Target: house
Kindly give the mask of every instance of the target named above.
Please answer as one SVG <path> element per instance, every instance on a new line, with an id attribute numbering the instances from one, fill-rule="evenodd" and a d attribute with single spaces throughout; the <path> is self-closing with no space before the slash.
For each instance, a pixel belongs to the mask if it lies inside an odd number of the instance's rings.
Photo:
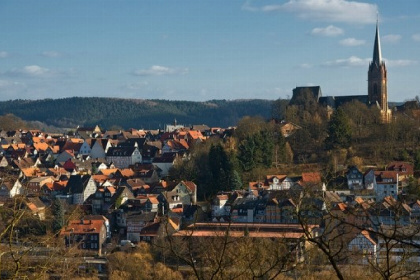
<path id="1" fill-rule="evenodd" d="M 162 197 L 166 204 L 169 209 L 181 208 L 185 205 L 195 205 L 197 201 L 197 186 L 193 182 L 189 181 L 182 181 L 176 185 L 171 191 L 166 191 L 162 193 Z"/>
<path id="2" fill-rule="evenodd" d="M 72 173 L 75 169 L 77 172 L 77 166 L 75 162 L 77 161 L 74 159 L 69 158 L 69 159 L 65 161 L 65 162 L 61 164 L 61 167 L 68 172 Z"/>
<path id="3" fill-rule="evenodd" d="M 212 210 L 212 218 L 214 219 L 216 218 L 217 219 L 221 217 L 229 217 L 230 215 L 230 207 L 225 207 L 227 202 L 229 198 L 228 194 L 218 194 L 213 200 L 213 202 L 211 206 Z"/>
<path id="4" fill-rule="evenodd" d="M 44 220 L 45 220 L 46 214 L 46 207 L 44 203 L 38 198 L 40 197 L 27 197 L 24 202 L 25 202 L 26 207 L 31 211 L 32 215 L 37 216 L 41 221 Z"/>
<path id="5" fill-rule="evenodd" d="M 258 223 L 263 222 L 265 217 L 266 203 L 264 200 L 257 197 L 251 192 L 248 196 L 244 197 L 238 198 L 233 202 L 232 206 L 231 217 L 231 221 L 237 223 Z"/>
<path id="6" fill-rule="evenodd" d="M 364 174 L 364 188 L 367 190 L 375 190 L 376 188 L 376 182 L 375 171 L 372 169 L 368 169 Z"/>
<path id="7" fill-rule="evenodd" d="M 375 189 L 375 193 L 376 201 L 382 201 L 385 197 L 390 196 L 394 197 L 392 198 L 397 198 L 398 194 L 398 188 L 399 176 L 397 171 L 375 171 L 375 183 L 376 181 Z"/>
<path id="8" fill-rule="evenodd" d="M 160 203 L 157 195 L 147 195 L 145 199 L 146 199 L 143 210 L 146 212 L 158 212 Z M 139 198 L 142 196 L 138 197 Z"/>
<path id="9" fill-rule="evenodd" d="M 65 181 L 57 181 L 51 182 L 44 184 L 41 188 L 42 197 L 49 198 L 54 198 L 54 197 L 62 192 L 66 186 L 68 181 L 67 180 Z"/>
<path id="10" fill-rule="evenodd" d="M 270 197 L 267 202 L 266 205 L 264 222 L 267 223 L 280 223 L 281 221 L 281 213 L 278 200 L 274 197 Z"/>
<path id="11" fill-rule="evenodd" d="M 45 184 L 54 182 L 54 178 L 51 176 L 44 176 L 40 177 L 35 177 L 29 180 L 26 186 L 26 192 L 29 194 L 41 194 L 41 189 Z"/>
<path id="12" fill-rule="evenodd" d="M 90 155 L 91 151 L 91 148 L 88 142 L 86 141 L 84 141 L 80 147 L 78 151 L 78 154 L 81 155 Z"/>
<path id="13" fill-rule="evenodd" d="M 161 170 L 155 165 L 151 164 L 135 164 L 135 165 L 131 167 L 135 173 L 136 177 L 142 180 L 146 183 L 149 184 L 156 183 L 158 182 L 160 177 L 159 174 Z"/>
<path id="14" fill-rule="evenodd" d="M 391 196 L 386 196 L 381 202 L 377 202 L 376 204 L 369 208 L 369 212 L 371 220 L 375 226 L 385 225 L 398 226 L 406 226 L 410 225 L 411 221 L 411 208 L 405 203 L 397 200 Z"/>
<path id="15" fill-rule="evenodd" d="M 23 186 L 22 185 L 19 180 L 18 178 L 16 181 L 3 181 L 0 185 L 0 197 L 11 198 L 12 198 L 17 195 L 23 194 L 24 192 Z"/>
<path id="16" fill-rule="evenodd" d="M 3 168 L 9 166 L 10 164 L 6 156 L 2 156 L 0 160 L 0 168 Z"/>
<path id="17" fill-rule="evenodd" d="M 174 139 L 168 139 L 162 148 L 162 154 L 169 153 L 178 153 L 187 151 L 189 149 L 189 145 L 185 139 L 178 139 L 180 140 Z"/>
<path id="18" fill-rule="evenodd" d="M 138 178 L 132 178 L 134 179 L 129 179 L 122 183 L 122 185 L 124 185 L 128 187 L 132 192 L 134 195 L 135 196 L 142 194 L 144 195 L 145 194 L 150 190 L 150 185 L 147 184 L 142 180 Z"/>
<path id="19" fill-rule="evenodd" d="M 95 219 L 93 217 L 88 219 L 72 220 L 61 230 L 60 234 L 64 239 L 66 247 L 74 246 L 80 249 L 90 251 L 94 254 L 102 255 L 102 248 L 106 241 L 107 237 L 107 233 L 106 218 L 104 217 Z"/>
<path id="20" fill-rule="evenodd" d="M 349 242 L 347 248 L 350 253 L 351 258 L 349 261 L 354 264 L 358 264 L 367 265 L 371 263 L 372 261 L 376 261 L 377 257 L 378 249 L 378 241 L 374 238 L 372 236 L 367 230 L 362 230 Z"/>
<path id="21" fill-rule="evenodd" d="M 363 175 L 358 169 L 356 166 L 350 166 L 347 172 L 346 178 L 347 176 L 347 184 L 349 189 L 352 190 L 359 190 L 364 188 L 363 181 Z"/>
<path id="22" fill-rule="evenodd" d="M 125 146 L 123 147 L 113 147 L 109 148 L 106 154 L 106 159 L 108 163 L 113 163 L 116 167 L 121 168 L 127 168 L 131 165 L 133 165 L 136 163 L 141 163 L 142 161 L 142 156 L 138 148 L 134 147 Z"/>
<path id="23" fill-rule="evenodd" d="M 141 241 L 140 237 L 141 231 L 143 228 L 153 223 L 157 222 L 157 216 L 156 212 L 146 212 L 142 213 L 136 212 L 138 213 L 127 213 L 126 218 L 126 223 L 127 227 L 126 232 L 126 239 L 131 241 L 133 242 L 137 242 Z"/>
<path id="24" fill-rule="evenodd" d="M 72 138 L 65 142 L 63 148 L 62 146 L 61 151 L 71 151 L 76 156 L 83 153 L 81 153 L 82 146 L 84 147 L 84 151 L 89 150 L 90 152 L 90 148 L 88 144 L 82 139 Z"/>
<path id="25" fill-rule="evenodd" d="M 411 211 L 411 217 L 412 223 L 416 224 L 420 224 L 420 200 L 417 200 L 410 205 Z"/>
<path id="26" fill-rule="evenodd" d="M 56 158 L 56 163 L 66 162 L 67 161 L 75 158 L 75 155 L 73 151 L 71 150 L 65 150 L 59 154 Z"/>
<path id="27" fill-rule="evenodd" d="M 91 139 L 91 148 L 89 156 L 93 159 L 105 159 L 106 155 L 105 148 L 108 142 L 109 142 L 108 139 Z"/>
<path id="28" fill-rule="evenodd" d="M 63 190 L 61 194 L 68 197 L 69 201 L 67 201 L 71 204 L 75 204 L 80 205 L 84 203 L 88 197 L 96 192 L 97 188 L 95 181 L 91 175 L 82 175 L 79 174 L 75 175 L 71 175 L 66 186 Z"/>
<path id="29" fill-rule="evenodd" d="M 167 176 L 169 173 L 169 169 L 174 165 L 177 158 L 177 153 L 164 153 L 166 154 L 161 154 L 163 155 L 159 157 L 155 157 L 153 160 L 153 164 L 157 166 L 161 171 L 161 174 L 159 174 L 163 177 Z"/>
<path id="30" fill-rule="evenodd" d="M 400 180 L 404 180 L 408 178 L 413 176 L 414 172 L 414 168 L 412 164 L 406 162 L 398 161 L 397 161 L 389 163 L 386 167 L 386 170 L 389 171 L 393 171 L 397 172 Z"/>
<path id="31" fill-rule="evenodd" d="M 117 209 L 122 205 L 129 199 L 133 199 L 134 197 L 131 191 L 126 187 L 121 186 L 117 188 L 114 194 L 114 196 L 113 194 L 110 201 L 111 207 L 111 208 L 116 209 Z"/>
<path id="32" fill-rule="evenodd" d="M 295 182 L 293 179 L 285 175 L 267 175 L 266 178 L 265 184 L 269 186 L 268 190 L 288 190 Z"/>
<path id="33" fill-rule="evenodd" d="M 280 209 L 280 223 L 283 224 L 298 224 L 297 209 L 296 205 L 292 199 L 288 198 L 289 199 L 284 199 L 280 200 L 278 204 L 278 208 Z M 277 214 L 277 210 L 275 213 Z"/>
<path id="34" fill-rule="evenodd" d="M 325 191 L 326 187 L 325 183 L 322 183 L 322 177 L 320 172 L 302 172 L 301 181 L 298 183 L 306 189 L 313 191 Z"/>

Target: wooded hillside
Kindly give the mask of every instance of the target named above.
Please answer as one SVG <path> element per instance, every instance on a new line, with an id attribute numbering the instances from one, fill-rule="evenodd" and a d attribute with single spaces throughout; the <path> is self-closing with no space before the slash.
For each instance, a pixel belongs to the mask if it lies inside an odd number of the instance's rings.
<path id="1" fill-rule="evenodd" d="M 97 124 L 104 127 L 118 126 L 122 128 L 142 128 L 147 129 L 164 128 L 164 124 L 172 124 L 175 118 L 178 123 L 186 125 L 195 124 L 206 124 L 210 126 L 226 127 L 236 125 L 237 121 L 245 116 L 261 116 L 268 119 L 271 115 L 272 100 L 214 100 L 203 102 L 131 99 L 86 97 L 74 97 L 61 99 L 25 100 L 0 101 L 0 115 L 12 114 L 21 118 L 26 121 L 39 121 L 49 125 L 60 127 L 92 126 Z"/>

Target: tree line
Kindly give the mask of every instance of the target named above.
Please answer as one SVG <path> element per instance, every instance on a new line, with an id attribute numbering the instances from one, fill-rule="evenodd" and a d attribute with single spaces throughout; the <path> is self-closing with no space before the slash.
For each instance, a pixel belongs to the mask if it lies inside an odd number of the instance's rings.
<path id="1" fill-rule="evenodd" d="M 205 124 L 215 127 L 226 127 L 235 125 L 237 121 L 246 115 L 259 115 L 265 118 L 270 118 L 272 100 L 212 100 L 204 102 L 157 100 L 130 99 L 87 97 L 74 97 L 61 99 L 25 100 L 0 101 L 0 115 L 12 114 L 21 118 L 26 121 L 37 121 L 58 127 L 69 128 L 79 126 L 91 126 L 98 125 L 105 127 L 118 126 L 125 129 L 133 128 L 155 129 L 159 128 L 163 129 L 165 124 L 172 124 L 175 118 L 179 124 L 189 125 L 196 124 Z"/>

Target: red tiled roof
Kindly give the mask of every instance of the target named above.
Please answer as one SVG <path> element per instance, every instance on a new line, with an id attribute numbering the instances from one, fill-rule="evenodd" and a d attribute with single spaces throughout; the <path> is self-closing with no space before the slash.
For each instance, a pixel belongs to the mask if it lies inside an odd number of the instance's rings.
<path id="1" fill-rule="evenodd" d="M 104 224 L 103 220 L 90 219 L 92 220 L 73 220 L 69 222 L 68 226 L 67 226 L 61 231 L 61 235 L 67 235 L 72 233 L 75 234 L 99 233 L 100 233 L 101 229 Z"/>
<path id="2" fill-rule="evenodd" d="M 196 192 L 196 188 L 197 188 L 196 184 L 191 181 L 183 181 L 183 182 L 191 192 Z"/>
<path id="3" fill-rule="evenodd" d="M 305 183 L 321 183 L 321 174 L 318 172 L 304 172 L 306 173 L 302 173 L 302 181 Z"/>

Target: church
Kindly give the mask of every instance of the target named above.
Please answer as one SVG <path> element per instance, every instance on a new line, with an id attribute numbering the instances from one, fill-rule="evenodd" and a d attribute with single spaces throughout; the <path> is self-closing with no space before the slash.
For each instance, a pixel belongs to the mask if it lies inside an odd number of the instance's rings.
<path id="1" fill-rule="evenodd" d="M 387 89 L 387 71 L 385 63 L 382 59 L 380 40 L 378 22 L 377 21 L 376 30 L 372 61 L 370 62 L 368 72 L 368 95 L 333 96 L 327 96 L 323 97 L 320 86 L 296 87 L 293 91 L 293 96 L 289 104 L 293 105 L 294 100 L 296 100 L 305 93 L 310 92 L 320 104 L 326 106 L 330 109 L 335 109 L 345 103 L 357 100 L 358 101 L 369 106 L 377 106 L 380 111 L 383 121 L 388 123 L 391 119 L 392 113 L 388 106 Z"/>

